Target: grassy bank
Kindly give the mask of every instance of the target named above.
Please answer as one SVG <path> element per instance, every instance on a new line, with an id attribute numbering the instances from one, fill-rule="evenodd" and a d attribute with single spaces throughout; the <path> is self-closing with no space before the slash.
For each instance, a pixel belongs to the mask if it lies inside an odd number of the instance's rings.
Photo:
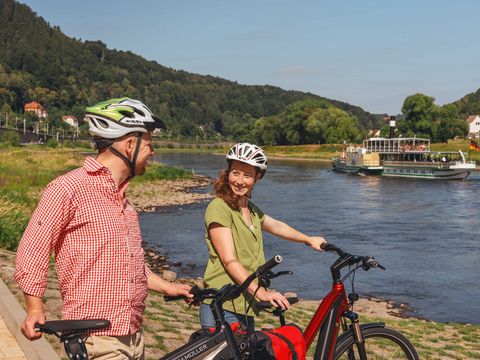
<path id="1" fill-rule="evenodd" d="M 55 178 L 77 167 L 81 166 L 85 157 L 84 150 L 64 149 L 53 149 L 41 147 L 33 148 L 8 148 L 0 150 L 0 247 L 5 249 L 14 250 L 28 222 L 30 216 L 37 204 L 44 187 Z M 146 175 L 135 179 L 132 185 L 166 179 L 170 180 L 192 178 L 191 172 L 181 169 L 162 166 L 158 164 L 152 164 L 148 169 Z"/>
<path id="2" fill-rule="evenodd" d="M 280 146 L 268 146 L 264 147 L 267 156 L 274 157 L 296 158 L 311 159 L 330 161 L 331 157 L 338 155 L 341 152 L 345 145 L 339 144 L 329 144 L 319 145 L 315 144 L 313 145 L 302 145 Z"/>

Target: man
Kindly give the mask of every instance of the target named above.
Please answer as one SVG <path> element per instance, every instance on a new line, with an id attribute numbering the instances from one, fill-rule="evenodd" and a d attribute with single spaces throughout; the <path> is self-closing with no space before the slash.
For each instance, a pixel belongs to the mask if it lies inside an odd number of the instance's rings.
<path id="1" fill-rule="evenodd" d="M 124 195 L 129 181 L 134 175 L 142 175 L 145 171 L 148 158 L 153 155 L 150 132 L 165 125 L 141 102 L 127 98 L 121 98 L 102 102 L 86 109 L 86 119 L 98 150 L 97 158 L 87 157 L 83 166 L 56 179 L 47 186 L 18 247 L 15 278 L 25 297 L 27 312 L 21 331 L 30 340 L 41 338 L 41 333 L 34 330 L 34 323 L 44 324 L 45 316 L 42 298 L 46 289 L 46 277 L 51 253 L 55 254 L 55 261 L 62 301 L 62 319 L 104 318 L 111 322 L 111 327 L 98 331 L 85 342 L 91 359 L 143 359 L 144 345 L 141 324 L 148 288 L 172 296 L 183 295 L 189 298 L 189 286 L 171 283 L 151 272 L 145 264 L 140 229 L 137 214 Z"/>

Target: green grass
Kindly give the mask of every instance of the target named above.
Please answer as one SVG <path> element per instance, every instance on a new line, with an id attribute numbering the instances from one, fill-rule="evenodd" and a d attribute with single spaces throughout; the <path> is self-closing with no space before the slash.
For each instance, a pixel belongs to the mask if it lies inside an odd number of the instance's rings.
<path id="1" fill-rule="evenodd" d="M 172 180 L 192 178 L 193 176 L 191 171 L 176 167 L 170 167 L 166 166 L 156 163 L 149 164 L 149 165 L 145 174 L 141 176 L 135 177 L 132 181 L 133 184 L 149 182 L 160 180 Z"/>

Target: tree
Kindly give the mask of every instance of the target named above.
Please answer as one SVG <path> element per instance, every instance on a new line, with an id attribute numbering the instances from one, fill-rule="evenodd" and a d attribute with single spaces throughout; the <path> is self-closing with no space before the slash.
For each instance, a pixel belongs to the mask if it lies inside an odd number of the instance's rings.
<path id="1" fill-rule="evenodd" d="M 351 142 L 358 140 L 360 133 L 358 126 L 358 121 L 355 116 L 350 115 L 344 111 L 336 108 L 330 107 L 332 108 L 319 109 L 310 115 L 307 122 L 308 139 L 310 143 L 343 143 L 344 141 Z"/>
<path id="2" fill-rule="evenodd" d="M 463 137 L 467 135 L 468 131 L 468 126 L 465 120 L 461 119 L 460 115 L 459 115 L 457 106 L 453 104 L 448 104 L 440 107 L 438 114 L 440 122 L 439 127 L 437 133 L 436 141 L 446 142 L 451 139 L 457 136 Z"/>
<path id="3" fill-rule="evenodd" d="M 436 123 L 438 112 L 438 108 L 434 103 L 435 98 L 418 93 L 405 98 L 402 108 L 402 112 L 404 115 L 404 119 L 398 121 L 397 125 L 399 129 L 404 136 L 412 136 L 425 137 L 434 139 L 436 134 L 438 124 Z"/>

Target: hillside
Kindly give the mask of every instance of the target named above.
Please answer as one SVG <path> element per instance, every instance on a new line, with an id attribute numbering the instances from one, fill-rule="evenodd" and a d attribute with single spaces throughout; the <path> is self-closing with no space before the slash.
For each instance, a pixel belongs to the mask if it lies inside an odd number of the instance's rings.
<path id="1" fill-rule="evenodd" d="M 7 103 L 14 112 L 20 113 L 24 103 L 35 99 L 48 109 L 51 116 L 67 113 L 71 113 L 82 119 L 84 106 L 110 97 L 129 96 L 142 99 L 166 122 L 173 134 L 192 136 L 217 132 L 231 136 L 233 124 L 247 124 L 259 118 L 278 114 L 288 105 L 300 100 L 311 99 L 328 101 L 333 105 L 356 117 L 361 129 L 379 126 L 379 119 L 357 106 L 333 100 L 329 100 L 313 94 L 296 91 L 288 91 L 272 86 L 246 86 L 217 77 L 199 75 L 166 67 L 127 51 L 112 50 L 100 41 L 83 41 L 66 36 L 58 26 L 52 26 L 26 6 L 13 0 L 0 0 L 0 108 Z"/>
<path id="2" fill-rule="evenodd" d="M 453 103 L 458 108 L 458 112 L 466 118 L 470 115 L 476 114 L 480 114 L 480 88 L 476 91 L 466 95 Z"/>

